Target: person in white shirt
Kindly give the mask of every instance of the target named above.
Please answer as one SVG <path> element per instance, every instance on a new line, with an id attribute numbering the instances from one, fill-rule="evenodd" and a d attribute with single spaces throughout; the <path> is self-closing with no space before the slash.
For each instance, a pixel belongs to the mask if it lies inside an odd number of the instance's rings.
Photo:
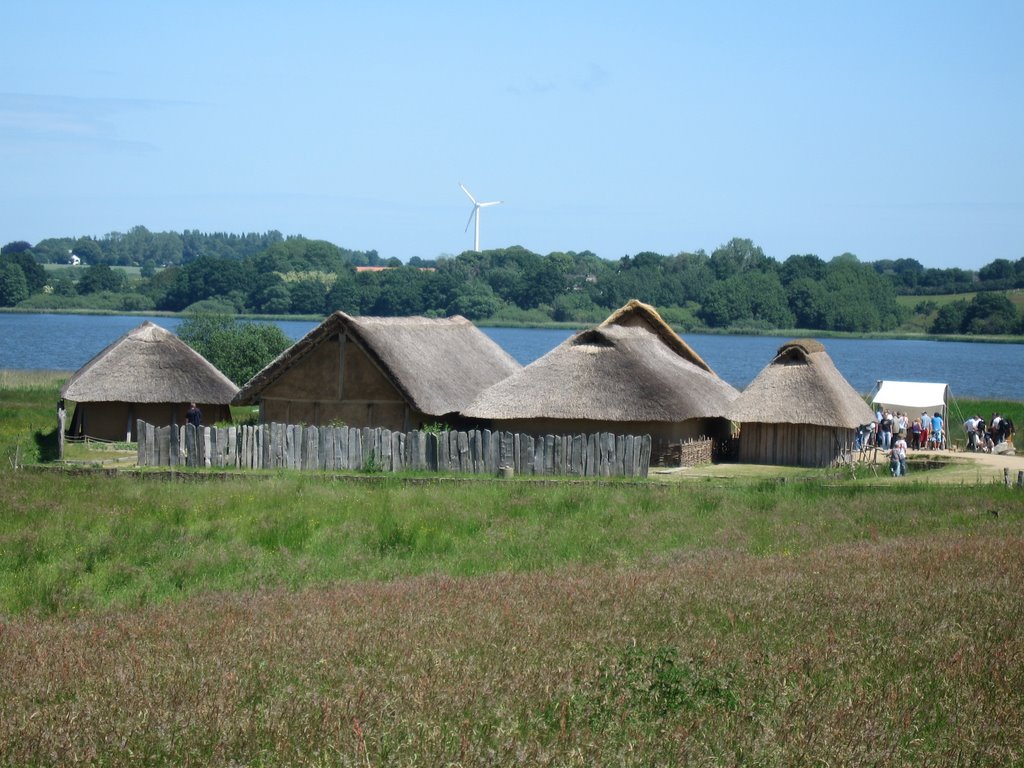
<path id="1" fill-rule="evenodd" d="M 891 454 L 891 464 L 894 477 L 899 477 L 907 475 L 907 459 L 908 447 L 904 437 L 900 434 L 892 445 Z"/>

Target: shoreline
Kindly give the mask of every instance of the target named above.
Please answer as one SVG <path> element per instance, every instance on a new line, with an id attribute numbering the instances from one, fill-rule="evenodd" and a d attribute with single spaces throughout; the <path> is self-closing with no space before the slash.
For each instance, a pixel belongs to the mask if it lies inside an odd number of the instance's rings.
<path id="1" fill-rule="evenodd" d="M 895 340 L 1005 344 L 1024 344 L 1024 335 L 977 335 L 930 334 L 894 331 L 871 333 L 863 333 L 810 329 L 696 328 L 681 330 L 672 326 L 679 335 L 776 337 L 785 339 L 810 338 L 877 340 Z M 51 309 L 41 310 L 6 307 L 0 309 L 2 314 L 161 317 L 186 318 L 190 313 L 153 310 L 149 311 L 123 311 L 88 309 Z M 479 328 L 505 328 L 551 330 L 583 330 L 597 323 L 557 322 L 527 322 L 486 318 L 473 323 Z M 279 315 L 233 314 L 232 317 L 244 320 L 270 322 L 287 321 L 320 323 L 325 315 Z"/>

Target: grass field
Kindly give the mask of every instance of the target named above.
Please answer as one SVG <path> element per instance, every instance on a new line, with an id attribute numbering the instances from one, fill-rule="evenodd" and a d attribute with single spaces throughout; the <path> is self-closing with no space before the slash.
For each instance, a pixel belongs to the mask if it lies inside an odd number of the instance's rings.
<path id="1" fill-rule="evenodd" d="M 971 302 L 978 292 L 966 292 L 957 294 L 917 295 L 901 295 L 896 297 L 897 303 L 903 307 L 912 311 L 921 303 L 933 304 L 936 308 L 928 313 L 919 315 L 911 314 L 899 330 L 910 333 L 926 333 L 936 318 L 940 307 L 958 301 Z M 1024 290 L 1006 290 L 1006 294 L 1019 311 L 1024 311 Z M 1013 337 L 1012 342 L 1020 343 L 1019 337 Z"/>
<path id="2" fill-rule="evenodd" d="M 1012 765 L 1024 763 L 1024 493 L 997 485 L 867 484 L 823 473 L 784 484 L 755 477 L 723 482 L 543 485 L 498 481 L 410 483 L 398 479 L 338 480 L 315 473 L 220 477 L 78 473 L 44 468 L 10 469 L 0 469 L 0 765 L 698 765 Z M 33 446 L 45 456 L 57 375 L 0 377 L 0 447 Z"/>

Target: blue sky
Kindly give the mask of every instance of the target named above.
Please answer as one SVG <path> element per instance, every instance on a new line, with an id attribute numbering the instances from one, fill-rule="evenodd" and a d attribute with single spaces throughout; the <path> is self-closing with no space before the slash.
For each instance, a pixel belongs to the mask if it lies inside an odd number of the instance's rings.
<path id="1" fill-rule="evenodd" d="M 458 253 L 472 247 L 473 230 L 463 231 L 472 206 L 457 186 L 462 181 L 478 199 L 505 201 L 482 212 L 481 247 L 521 245 L 539 253 L 586 249 L 610 260 L 644 251 L 711 250 L 733 237 L 748 237 L 779 261 L 797 252 L 829 258 L 848 250 L 864 261 L 910 257 L 928 266 L 976 268 L 994 259 L 1024 257 L 1024 2 L 703 3 L 461 2 L 104 2 L 10 2 L 0 9 L 4 39 L 0 89 L 0 242 L 109 233 L 131 229 L 247 232 L 275 229 L 405 259 Z"/>

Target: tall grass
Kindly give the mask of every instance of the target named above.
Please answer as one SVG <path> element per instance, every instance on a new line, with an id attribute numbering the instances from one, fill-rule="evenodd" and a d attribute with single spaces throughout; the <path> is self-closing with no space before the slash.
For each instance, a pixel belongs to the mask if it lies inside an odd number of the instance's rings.
<path id="1" fill-rule="evenodd" d="M 283 590 L 213 594 L 145 609 L 10 621 L 0 637 L 0 762 L 9 765 L 69 764 L 120 765 L 624 765 L 845 765 L 1018 765 L 1024 757 L 1024 592 L 1024 544 L 1017 524 L 1007 528 L 1000 519 L 985 530 L 821 547 L 802 553 L 757 557 L 727 548 L 683 553 L 656 564 L 610 568 L 591 566 L 466 578 L 437 575 L 391 582 L 362 582 L 294 593 Z"/>
<path id="2" fill-rule="evenodd" d="M 1020 491 L 996 486 L 879 485 L 746 481 L 728 485 L 463 483 L 339 482 L 318 473 L 260 474 L 202 481 L 197 474 L 106 475 L 31 469 L 0 471 L 0 766 L 45 765 L 687 765 L 1012 765 L 1024 762 L 1024 520 Z M 50 436 L 59 374 L 38 381 L 0 378 L 0 450 Z"/>
<path id="3" fill-rule="evenodd" d="M 14 462 L 27 464 L 55 460 L 57 448 L 56 430 L 57 426 L 56 409 L 60 388 L 68 376 L 68 372 L 54 371 L 23 371 L 0 369 L 0 471 L 11 468 Z"/>
<path id="4" fill-rule="evenodd" d="M 386 580 L 430 574 L 470 576 L 497 572 L 526 572 L 579 564 L 614 567 L 720 548 L 758 555 L 801 553 L 825 544 L 921 535 L 939 530 L 984 531 L 993 513 L 1015 521 L 1020 492 L 994 486 L 980 486 L 965 498 L 959 489 L 924 485 L 827 488 L 817 484 L 740 483 L 730 488 L 627 485 L 542 485 L 489 482 L 412 485 L 385 479 L 373 484 L 337 482 L 318 475 L 294 474 L 204 482 L 169 482 L 162 479 L 22 471 L 0 474 L 4 511 L 0 518 L 0 612 L 50 614 L 124 606 L 145 606 L 210 592 L 285 587 L 293 589 L 353 580 Z"/>

